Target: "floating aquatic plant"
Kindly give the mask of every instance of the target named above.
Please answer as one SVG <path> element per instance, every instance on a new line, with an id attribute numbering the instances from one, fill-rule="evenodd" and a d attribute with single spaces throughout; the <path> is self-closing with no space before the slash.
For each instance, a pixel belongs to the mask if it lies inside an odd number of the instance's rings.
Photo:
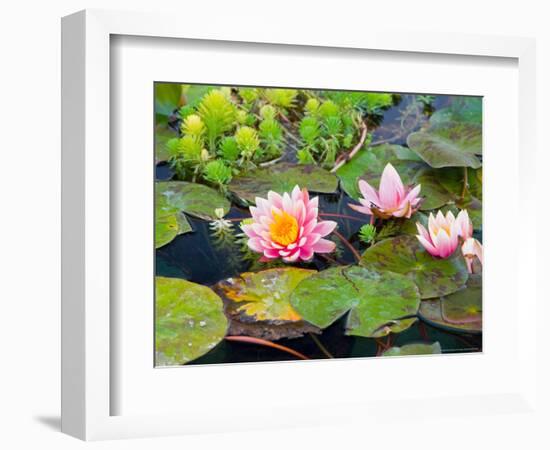
<path id="1" fill-rule="evenodd" d="M 202 119 L 206 127 L 210 151 L 215 153 L 217 139 L 221 137 L 225 132 L 229 131 L 235 126 L 236 112 L 235 107 L 227 97 L 221 90 L 213 90 L 205 95 L 198 107 L 198 113 Z"/>

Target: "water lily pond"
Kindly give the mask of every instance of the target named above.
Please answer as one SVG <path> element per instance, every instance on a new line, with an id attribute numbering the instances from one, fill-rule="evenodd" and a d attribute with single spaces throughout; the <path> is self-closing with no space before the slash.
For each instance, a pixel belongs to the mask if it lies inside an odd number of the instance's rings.
<path id="1" fill-rule="evenodd" d="M 155 361 L 157 366 L 365 357 L 377 357 L 474 352 L 482 351 L 482 101 L 481 97 L 198 85 L 155 83 L 155 244 L 156 248 Z"/>

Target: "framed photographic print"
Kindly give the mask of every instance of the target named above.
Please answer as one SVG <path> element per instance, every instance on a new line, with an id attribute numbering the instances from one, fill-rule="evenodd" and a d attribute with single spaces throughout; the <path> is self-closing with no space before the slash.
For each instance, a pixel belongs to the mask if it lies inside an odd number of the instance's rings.
<path id="1" fill-rule="evenodd" d="M 87 440 L 304 425 L 397 418 L 402 415 L 469 417 L 473 403 L 478 414 L 490 415 L 505 409 L 527 414 L 536 395 L 534 356 L 520 330 L 532 326 L 529 311 L 536 309 L 534 271 L 517 263 L 535 249 L 533 236 L 526 236 L 521 246 L 504 245 L 509 238 L 500 211 L 513 216 L 532 201 L 528 177 L 533 165 L 534 43 L 529 39 L 433 34 L 349 30 L 329 39 L 319 30 L 307 35 L 291 30 L 283 39 L 275 28 L 221 26 L 213 32 L 166 15 L 85 11 L 63 18 L 63 414 L 62 431 Z M 253 393 L 234 401 L 236 391 Z"/>
<path id="2" fill-rule="evenodd" d="M 160 82 L 155 84 L 155 207 L 156 287 L 155 357 L 157 366 L 421 354 L 482 351 L 482 97 L 325 90 L 196 85 Z"/>

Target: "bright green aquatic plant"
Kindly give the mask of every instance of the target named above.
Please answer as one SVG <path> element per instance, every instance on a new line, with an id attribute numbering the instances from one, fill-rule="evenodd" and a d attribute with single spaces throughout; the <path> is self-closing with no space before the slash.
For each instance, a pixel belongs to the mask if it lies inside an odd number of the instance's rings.
<path id="1" fill-rule="evenodd" d="M 201 118 L 196 114 L 188 114 L 182 122 L 181 130 L 184 135 L 188 135 L 196 138 L 201 140 L 206 130 L 205 125 Z"/>
<path id="2" fill-rule="evenodd" d="M 243 126 L 238 129 L 235 134 L 235 140 L 240 152 L 243 162 L 251 162 L 254 157 L 260 148 L 260 141 L 257 132 L 252 128 L 247 126 Z"/>
<path id="3" fill-rule="evenodd" d="M 295 107 L 298 90 L 292 89 L 285 89 L 277 88 L 275 89 L 264 89 L 264 95 L 267 101 L 272 105 L 280 109 L 282 113 L 286 113 L 288 109 Z"/>
<path id="4" fill-rule="evenodd" d="M 237 144 L 236 140 L 234 136 L 229 136 L 223 138 L 220 144 L 220 155 L 225 161 L 232 162 L 237 161 L 240 155 L 240 150 Z"/>
<path id="5" fill-rule="evenodd" d="M 371 244 L 374 240 L 376 236 L 376 228 L 371 224 L 365 224 L 360 228 L 359 233 L 359 238 L 363 243 L 367 244 Z"/>
<path id="6" fill-rule="evenodd" d="M 259 135 L 266 152 L 270 156 L 278 156 L 284 143 L 283 132 L 282 128 L 278 121 L 272 118 L 269 118 L 262 121 L 259 126 Z"/>
<path id="7" fill-rule="evenodd" d="M 206 94 L 202 99 L 198 107 L 198 113 L 206 127 L 206 131 L 210 152 L 215 153 L 216 149 L 217 140 L 225 133 L 232 130 L 235 125 L 236 119 L 236 109 L 223 91 L 219 90 L 213 90 Z"/>
<path id="8" fill-rule="evenodd" d="M 225 192 L 225 186 L 231 181 L 232 177 L 232 172 L 230 167 L 226 166 L 222 160 L 214 160 L 207 163 L 204 168 L 204 178 L 217 186 L 223 192 Z"/>

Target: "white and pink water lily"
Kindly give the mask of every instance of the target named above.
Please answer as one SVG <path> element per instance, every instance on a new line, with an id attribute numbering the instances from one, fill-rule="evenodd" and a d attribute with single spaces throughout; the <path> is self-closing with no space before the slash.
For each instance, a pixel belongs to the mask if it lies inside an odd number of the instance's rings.
<path id="1" fill-rule="evenodd" d="M 364 180 L 359 180 L 358 186 L 362 196 L 359 200 L 360 205 L 348 205 L 353 209 L 359 212 L 385 219 L 392 217 L 403 218 L 410 218 L 413 213 L 418 209 L 421 199 L 420 195 L 421 185 L 418 185 L 410 189 L 405 187 L 396 169 L 389 162 L 385 167 L 382 174 L 378 192 L 369 183 Z"/>
<path id="2" fill-rule="evenodd" d="M 419 234 L 416 236 L 424 248 L 433 256 L 443 258 L 447 258 L 454 253 L 462 240 L 461 250 L 466 262 L 469 273 L 473 273 L 473 264 L 476 257 L 482 265 L 483 263 L 483 251 L 482 244 L 473 237 L 473 226 L 466 210 L 461 210 L 456 218 L 450 210 L 445 216 L 440 210 L 435 217 L 431 212 L 428 221 L 428 231 L 424 226 L 417 222 L 417 227 Z"/>
<path id="3" fill-rule="evenodd" d="M 335 243 L 323 238 L 331 233 L 335 229 L 337 222 L 318 220 L 318 197 L 310 199 L 308 191 L 295 186 L 291 193 L 286 193 L 282 195 L 270 190 L 266 198 L 255 197 L 256 206 L 249 207 L 253 221 L 242 225 L 242 230 L 249 237 L 248 244 L 249 248 L 258 253 L 262 253 L 264 259 L 282 258 L 285 262 L 310 261 L 315 253 L 329 253 L 335 251 Z"/>
<path id="4" fill-rule="evenodd" d="M 442 212 L 438 211 L 437 215 L 430 214 L 428 220 L 428 230 L 421 224 L 417 222 L 416 226 L 419 233 L 417 237 L 420 242 L 427 251 L 433 256 L 443 258 L 447 258 L 454 253 L 459 243 L 459 226 L 451 210 L 444 216 Z"/>
<path id="5" fill-rule="evenodd" d="M 464 241 L 462 245 L 461 250 L 466 262 L 469 272 L 473 274 L 473 265 L 476 257 L 480 263 L 483 264 L 483 246 L 477 239 L 473 238 L 473 225 L 466 210 L 462 210 L 457 216 L 457 221 L 459 229 L 459 233 L 463 240 Z"/>

